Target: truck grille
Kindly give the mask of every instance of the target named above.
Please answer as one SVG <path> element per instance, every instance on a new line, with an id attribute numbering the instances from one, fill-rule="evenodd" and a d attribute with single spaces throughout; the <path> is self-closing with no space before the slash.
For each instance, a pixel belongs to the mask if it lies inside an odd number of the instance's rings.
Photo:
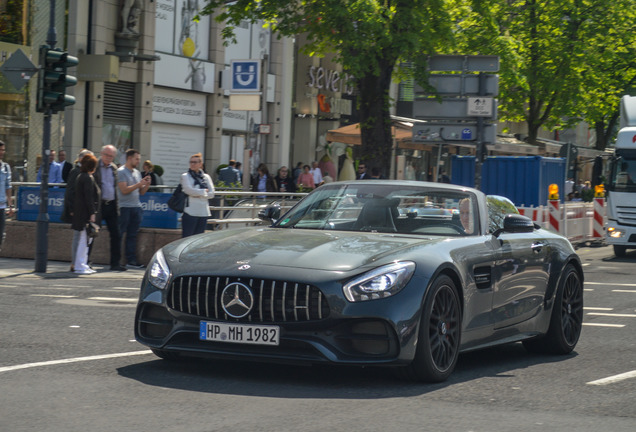
<path id="1" fill-rule="evenodd" d="M 616 209 L 618 222 L 623 225 L 632 226 L 636 226 L 636 207 L 628 206 L 617 206 Z"/>
<path id="2" fill-rule="evenodd" d="M 325 319 L 329 316 L 329 308 L 327 300 L 319 289 L 311 285 L 285 281 L 207 276 L 182 276 L 175 279 L 170 286 L 167 301 L 169 308 L 183 313 L 216 320 L 238 322 L 302 322 Z M 237 319 L 228 316 L 223 309 L 221 303 L 221 297 L 224 287 L 235 282 L 239 282 L 249 287 L 254 298 L 254 305 L 250 313 L 243 318 Z"/>

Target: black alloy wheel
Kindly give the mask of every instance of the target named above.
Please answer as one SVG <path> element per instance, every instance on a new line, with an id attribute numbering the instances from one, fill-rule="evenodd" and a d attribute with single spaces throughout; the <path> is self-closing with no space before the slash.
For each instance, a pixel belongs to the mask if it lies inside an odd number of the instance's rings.
<path id="1" fill-rule="evenodd" d="M 414 361 L 403 371 L 408 378 L 429 382 L 441 382 L 446 380 L 454 369 L 458 359 L 461 334 L 461 308 L 457 290 L 454 283 L 450 277 L 443 275 L 436 279 L 429 289 L 424 305 L 422 315 L 417 348 Z"/>
<path id="2" fill-rule="evenodd" d="M 523 345 L 528 351 L 533 352 L 557 354 L 568 354 L 573 351 L 580 337 L 583 319 L 583 285 L 581 276 L 572 264 L 568 264 L 564 270 L 562 280 L 557 290 L 552 311 L 549 329 L 545 336 L 524 341 Z"/>

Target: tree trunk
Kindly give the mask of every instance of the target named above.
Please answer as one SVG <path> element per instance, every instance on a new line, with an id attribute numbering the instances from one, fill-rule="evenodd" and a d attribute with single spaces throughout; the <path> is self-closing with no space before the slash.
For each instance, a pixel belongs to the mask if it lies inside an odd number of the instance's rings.
<path id="1" fill-rule="evenodd" d="M 361 137 L 362 145 L 359 153 L 361 161 L 366 164 L 369 172 L 375 167 L 379 168 L 381 173 L 385 178 L 389 178 L 393 142 L 391 131 L 391 121 L 389 107 L 389 94 L 393 65 L 386 62 L 380 62 L 380 75 L 376 76 L 370 73 L 358 80 L 357 84 L 359 92 L 358 98 L 360 106 L 361 128 Z"/>

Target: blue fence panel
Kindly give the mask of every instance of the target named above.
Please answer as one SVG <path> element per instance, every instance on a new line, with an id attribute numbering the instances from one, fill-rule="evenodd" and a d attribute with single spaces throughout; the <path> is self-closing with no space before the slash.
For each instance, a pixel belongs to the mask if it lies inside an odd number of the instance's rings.
<path id="1" fill-rule="evenodd" d="M 174 229 L 179 228 L 179 214 L 168 208 L 167 202 L 172 193 L 148 192 L 140 197 L 141 204 L 143 211 L 143 218 L 141 226 L 148 228 L 161 228 Z M 17 216 L 18 221 L 37 221 L 39 213 L 40 199 L 40 187 L 20 187 L 18 190 L 18 206 L 19 210 Z M 49 222 L 61 223 L 61 215 L 63 211 L 65 188 L 50 187 L 49 191 L 48 206 Z"/>

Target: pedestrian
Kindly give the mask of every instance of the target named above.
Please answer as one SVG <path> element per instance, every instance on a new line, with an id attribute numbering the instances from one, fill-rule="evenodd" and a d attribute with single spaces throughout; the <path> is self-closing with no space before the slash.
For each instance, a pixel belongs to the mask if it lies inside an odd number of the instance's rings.
<path id="1" fill-rule="evenodd" d="M 68 183 L 69 174 L 72 169 L 74 165 L 66 160 L 66 150 L 60 149 L 58 153 L 58 163 L 61 168 L 61 174 L 63 183 Z"/>
<path id="2" fill-rule="evenodd" d="M 323 178 L 321 170 L 318 166 L 318 162 L 317 161 L 313 161 L 312 163 L 312 167 L 310 171 L 312 173 L 314 180 L 315 187 L 317 187 L 323 184 Z"/>
<path id="3" fill-rule="evenodd" d="M 154 166 L 150 160 L 146 160 L 143 164 L 143 170 L 141 174 L 142 178 L 148 176 L 151 178 L 151 186 L 154 186 L 158 184 L 157 174 L 154 171 Z"/>
<path id="4" fill-rule="evenodd" d="M 363 162 L 358 165 L 356 179 L 359 180 L 365 180 L 370 178 L 370 176 L 368 173 L 367 175 L 366 166 Z"/>
<path id="5" fill-rule="evenodd" d="M 239 181 L 242 185 L 243 181 L 243 172 L 241 166 L 242 168 L 242 163 L 237 161 L 235 167 L 238 170 L 239 174 Z"/>
<path id="6" fill-rule="evenodd" d="M 258 192 L 276 192 L 276 184 L 274 178 L 270 174 L 267 167 L 263 162 L 257 167 L 257 172 L 252 178 L 251 186 L 253 191 Z"/>
<path id="7" fill-rule="evenodd" d="M 311 190 L 315 189 L 314 178 L 310 171 L 310 165 L 304 165 L 303 169 L 303 173 L 300 174 L 298 178 L 297 185 L 300 188 L 311 189 Z"/>
<path id="8" fill-rule="evenodd" d="M 236 185 L 240 185 L 241 182 L 239 170 L 236 167 L 236 161 L 232 159 L 229 162 L 228 166 L 223 168 L 219 171 L 218 180 L 224 183 L 224 187 L 228 187 Z"/>
<path id="9" fill-rule="evenodd" d="M 73 264 L 75 274 L 91 274 L 96 272 L 88 265 L 89 245 L 93 239 L 88 237 L 87 232 L 87 225 L 92 222 L 96 222 L 99 211 L 100 201 L 101 196 L 99 188 L 92 174 L 95 172 L 98 162 L 96 157 L 92 154 L 87 154 L 80 160 L 80 172 L 75 181 L 75 196 L 73 205 L 72 224 L 72 228 L 79 233 L 79 242 Z"/>
<path id="10" fill-rule="evenodd" d="M 303 171 L 303 163 L 299 161 L 293 171 L 293 174 L 292 179 L 294 183 L 294 184 L 298 184 L 298 178 Z"/>
<path id="11" fill-rule="evenodd" d="M 0 139 L 0 250 L 4 241 L 5 233 L 6 216 L 12 217 L 14 213 L 12 190 L 11 183 L 12 179 L 11 174 L 11 168 L 8 163 L 3 161 L 6 150 L 6 144 Z"/>
<path id="12" fill-rule="evenodd" d="M 63 183 L 62 175 L 61 171 L 61 167 L 55 160 L 56 153 L 55 150 L 50 150 L 49 157 L 49 164 L 48 179 L 47 183 L 51 184 L 54 183 Z M 41 183 L 42 171 L 42 166 L 40 166 L 36 177 L 36 181 Z"/>
<path id="13" fill-rule="evenodd" d="M 289 175 L 289 171 L 286 166 L 282 166 L 278 171 L 278 173 L 275 179 L 277 187 L 279 192 L 296 192 L 296 186 L 293 181 Z"/>
<path id="14" fill-rule="evenodd" d="M 73 221 L 74 206 L 76 191 L 76 180 L 81 171 L 81 167 L 80 162 L 84 156 L 88 154 L 93 155 L 93 152 L 87 149 L 82 149 L 78 155 L 78 157 L 74 162 L 73 167 L 69 173 L 67 180 L 67 185 L 65 190 L 63 211 L 60 218 L 63 222 L 72 223 Z M 73 236 L 71 252 L 71 262 L 70 271 L 74 273 L 74 265 L 78 247 L 80 240 L 80 231 L 73 230 Z M 89 247 L 87 259 L 87 264 L 90 259 L 90 252 L 92 248 Z"/>
<path id="15" fill-rule="evenodd" d="M 184 193 L 188 196 L 182 218 L 182 237 L 186 237 L 204 232 L 207 225 L 207 220 L 211 215 L 208 200 L 214 197 L 214 186 L 211 177 L 202 170 L 203 162 L 201 152 L 190 156 L 188 171 L 181 175 L 180 183 Z"/>
<path id="16" fill-rule="evenodd" d="M 145 267 L 138 262 L 136 255 L 137 237 L 142 219 L 142 211 L 140 197 L 146 193 L 150 185 L 151 180 L 149 176 L 143 177 L 137 168 L 140 163 L 140 154 L 138 150 L 132 149 L 126 150 L 126 163 L 117 170 L 117 182 L 118 187 L 117 191 L 120 214 L 119 223 L 119 228 L 121 237 L 126 236 L 125 244 L 126 266 L 128 268 L 140 269 Z"/>
<path id="17" fill-rule="evenodd" d="M 110 269 L 114 271 L 124 271 L 127 269 L 121 265 L 121 234 L 119 224 L 120 220 L 118 202 L 118 171 L 114 161 L 118 151 L 114 145 L 106 145 L 101 148 L 100 159 L 94 177 L 101 191 L 101 200 L 100 213 L 97 218 L 98 224 L 105 222 L 109 232 L 110 248 Z"/>

